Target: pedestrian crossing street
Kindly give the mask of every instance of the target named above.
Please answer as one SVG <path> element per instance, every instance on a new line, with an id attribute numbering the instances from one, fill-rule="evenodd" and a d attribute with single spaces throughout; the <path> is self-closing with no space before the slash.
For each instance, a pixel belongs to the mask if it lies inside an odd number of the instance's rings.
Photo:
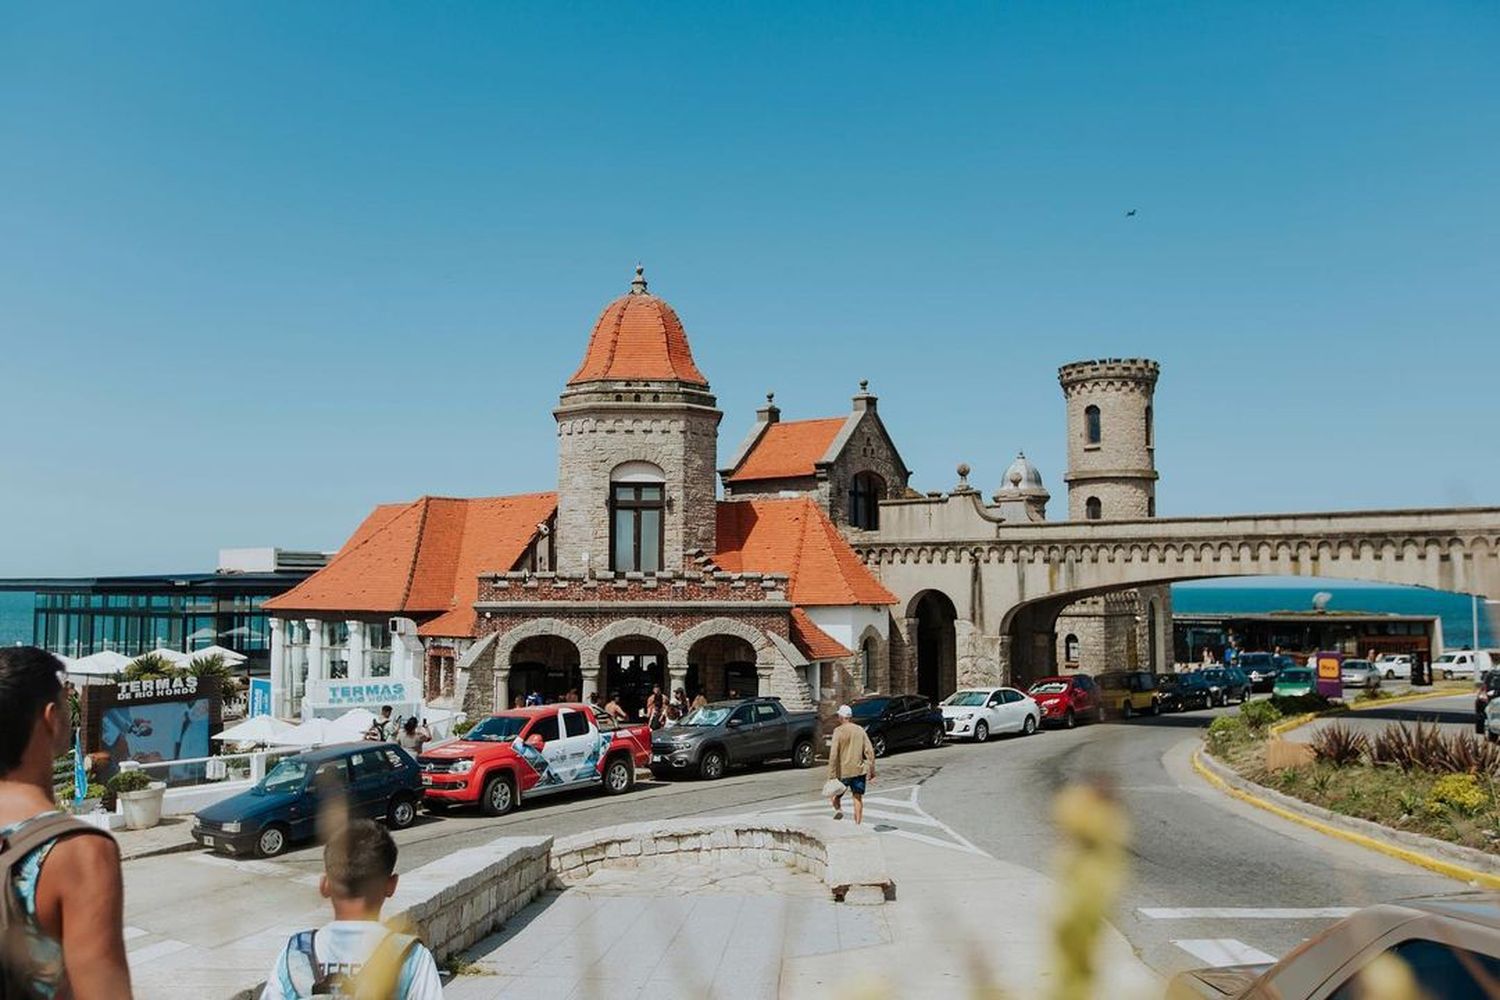
<path id="1" fill-rule="evenodd" d="M 922 809 L 918 802 L 919 785 L 914 784 L 881 790 L 864 798 L 864 826 L 879 834 L 908 839 L 933 846 L 986 856 L 990 856 L 951 828 Z M 832 810 L 828 800 L 820 798 L 813 801 L 761 810 L 760 815 L 796 816 L 831 816 Z M 852 801 L 847 796 L 843 802 L 845 822 L 852 822 Z"/>

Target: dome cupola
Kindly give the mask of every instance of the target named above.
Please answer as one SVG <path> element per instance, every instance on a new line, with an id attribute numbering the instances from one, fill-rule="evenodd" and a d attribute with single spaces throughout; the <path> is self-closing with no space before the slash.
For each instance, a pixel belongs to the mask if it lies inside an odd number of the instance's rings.
<path id="1" fill-rule="evenodd" d="M 676 313 L 665 300 L 649 292 L 643 267 L 637 266 L 630 290 L 607 305 L 594 325 L 583 361 L 568 382 L 569 387 L 592 382 L 621 381 L 669 381 L 707 388 L 707 380 L 695 364 L 683 325 Z"/>

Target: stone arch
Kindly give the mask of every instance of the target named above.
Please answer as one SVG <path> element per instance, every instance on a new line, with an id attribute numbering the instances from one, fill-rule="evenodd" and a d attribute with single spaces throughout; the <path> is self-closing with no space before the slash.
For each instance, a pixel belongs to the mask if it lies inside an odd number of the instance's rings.
<path id="1" fill-rule="evenodd" d="M 926 589 L 914 596 L 908 605 L 907 616 L 914 624 L 913 635 L 916 691 L 936 703 L 955 691 L 957 684 L 957 606 L 948 595 L 937 589 Z"/>
<path id="2" fill-rule="evenodd" d="M 856 639 L 853 649 L 855 680 L 864 682 L 855 686 L 861 691 L 893 691 L 895 687 L 890 675 L 889 658 L 882 654 L 886 647 L 887 641 L 872 623 L 866 626 Z M 865 660 L 867 653 L 869 657 L 868 676 L 865 671 Z"/>
<path id="3" fill-rule="evenodd" d="M 508 669 L 515 646 L 525 639 L 537 636 L 553 635 L 569 640 L 578 650 L 585 663 L 589 645 L 589 635 L 581 629 L 557 619 L 549 618 L 539 618 L 527 621 L 507 631 L 493 636 L 495 640 L 493 662 L 497 670 Z"/>
<path id="4" fill-rule="evenodd" d="M 692 645 L 702 639 L 717 635 L 730 635 L 743 640 L 759 652 L 771 644 L 765 632 L 754 628 L 740 621 L 725 617 L 715 617 L 695 625 L 676 636 L 674 643 L 677 650 L 685 655 Z"/>

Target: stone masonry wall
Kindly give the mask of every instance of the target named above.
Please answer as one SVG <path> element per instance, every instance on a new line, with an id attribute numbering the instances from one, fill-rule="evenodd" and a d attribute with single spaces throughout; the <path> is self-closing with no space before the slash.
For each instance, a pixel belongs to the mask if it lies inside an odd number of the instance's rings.
<path id="1" fill-rule="evenodd" d="M 1059 374 L 1066 402 L 1068 455 L 1069 519 L 1083 521 L 1089 496 L 1100 498 L 1104 520 L 1146 518 L 1155 490 L 1154 452 L 1146 418 L 1159 372 L 1156 362 L 1143 359 L 1113 359 L 1062 366 Z M 1091 405 L 1099 407 L 1101 418 L 1100 443 L 1091 445 L 1087 440 L 1086 409 Z"/>
<path id="2" fill-rule="evenodd" d="M 819 483 L 818 500 L 834 522 L 842 528 L 848 529 L 849 495 L 852 480 L 857 473 L 869 471 L 879 475 L 885 483 L 887 497 L 903 496 L 907 486 L 907 478 L 899 458 L 882 432 L 874 409 L 863 413 L 855 430 L 838 456 Z"/>

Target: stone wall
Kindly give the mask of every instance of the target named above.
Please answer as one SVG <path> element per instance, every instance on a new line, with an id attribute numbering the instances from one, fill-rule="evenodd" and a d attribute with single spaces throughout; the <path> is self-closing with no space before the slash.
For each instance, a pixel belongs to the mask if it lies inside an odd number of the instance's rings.
<path id="1" fill-rule="evenodd" d="M 1097 497 L 1101 503 L 1103 519 L 1143 518 L 1154 514 L 1155 479 L 1153 432 L 1146 426 L 1160 367 L 1148 359 L 1107 359 L 1066 365 L 1059 369 L 1059 378 L 1066 401 L 1068 464 L 1065 480 L 1069 488 L 1069 519 L 1085 520 L 1088 497 Z M 1086 409 L 1094 405 L 1100 410 L 1100 441 L 1092 444 L 1087 438 Z"/>

